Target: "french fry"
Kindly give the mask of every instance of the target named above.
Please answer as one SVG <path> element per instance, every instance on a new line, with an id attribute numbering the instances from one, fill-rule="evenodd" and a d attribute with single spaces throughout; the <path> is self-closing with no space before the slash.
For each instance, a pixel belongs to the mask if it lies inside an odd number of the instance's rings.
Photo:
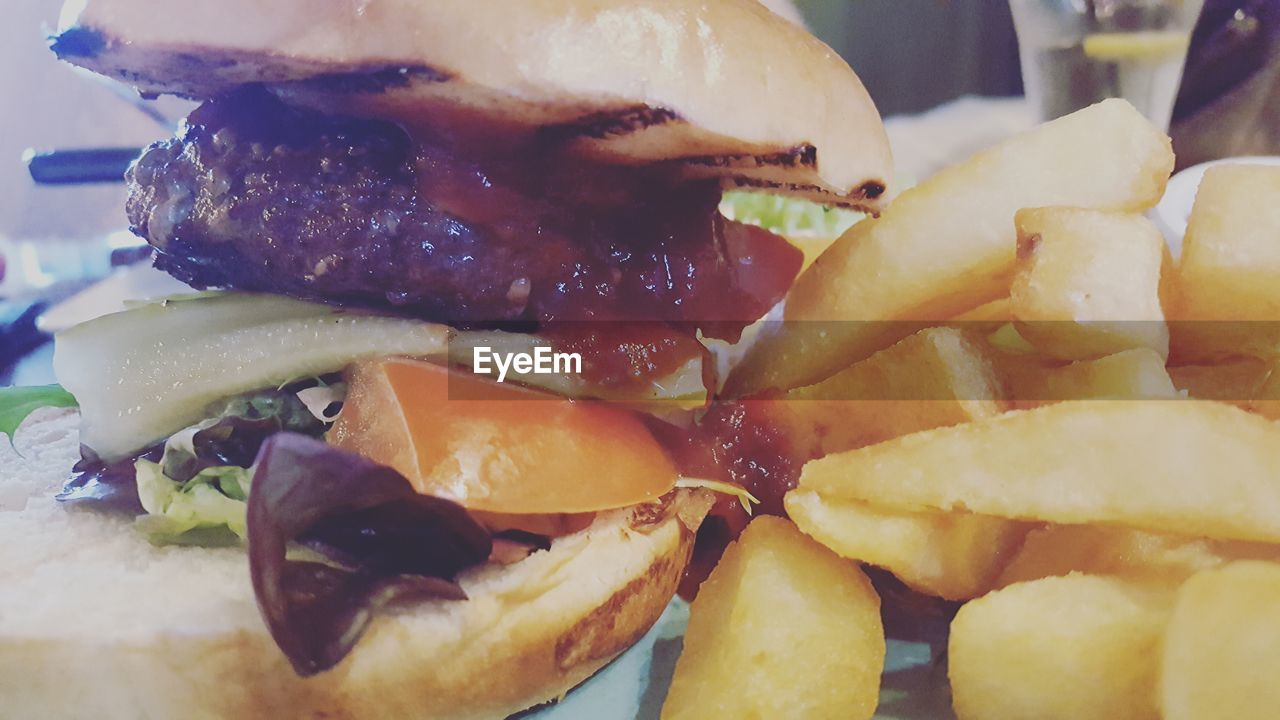
<path id="1" fill-rule="evenodd" d="M 1245 165 L 1226 165 L 1210 168 L 1201 182 L 1186 232 L 1177 276 L 1172 349 L 1180 364 L 1238 355 L 1274 357 L 1280 354 L 1280 241 L 1280 167 Z"/>
<path id="2" fill-rule="evenodd" d="M 1274 720 L 1280 707 L 1280 683 L 1275 682 L 1280 668 L 1280 564 L 1246 561 L 1201 573 L 1185 583 L 1180 590 L 1164 637 L 1158 700 L 1165 720 Z"/>
<path id="3" fill-rule="evenodd" d="M 774 401 L 764 401 L 772 418 L 788 435 L 807 459 L 872 444 L 912 432 L 993 417 L 1004 410 L 1000 387 L 983 346 L 955 328 L 929 328 L 913 335 L 815 385 L 793 390 Z"/>
<path id="4" fill-rule="evenodd" d="M 1168 355 L 1168 333 L 1161 304 L 1161 283 L 1170 260 L 1164 238 L 1151 221 L 1139 215 L 1059 207 L 1020 209 L 1014 218 L 1017 229 L 1017 258 L 1009 301 L 1020 335 L 1046 356 L 1068 361 L 1096 358 L 1136 348 L 1151 348 L 1163 358 Z"/>
<path id="5" fill-rule="evenodd" d="M 1084 360 L 1058 367 L 1050 367 L 1034 360 L 1016 359 L 1000 364 L 1003 370 L 1007 397 L 1017 407 L 1026 408 L 1070 400 L 1123 399 L 1173 399 L 1179 397 L 1161 356 L 1149 348 L 1136 348 L 1093 360 Z"/>
<path id="6" fill-rule="evenodd" d="M 965 604 L 952 621 L 948 650 L 949 674 L 955 712 L 959 720 L 1080 720 L 1084 718 L 1142 720 L 1157 718 L 1156 687 L 1159 644 L 1168 615 L 1171 594 L 1117 579 L 1076 574 L 1014 585 Z"/>
<path id="7" fill-rule="evenodd" d="M 740 397 L 773 388 L 786 389 L 815 383 L 897 341 L 909 331 L 892 320 L 942 321 L 1007 295 L 1015 258 L 1014 212 L 1022 208 L 1057 204 L 1134 212 L 1150 207 L 1160 198 L 1174 162 L 1169 140 L 1124 100 L 1108 100 L 1024 133 L 942 172 L 903 192 L 879 218 L 863 220 L 846 232 L 798 280 L 788 297 L 784 322 L 770 326 L 730 376 L 726 391 Z"/>
<path id="8" fill-rule="evenodd" d="M 1189 365 L 1169 368 L 1169 374 L 1176 388 L 1193 398 L 1217 400 L 1231 403 L 1274 420 L 1280 420 L 1280 372 L 1276 372 L 1275 361 L 1267 361 L 1257 358 L 1240 358 L 1214 365 Z"/>
<path id="9" fill-rule="evenodd" d="M 962 313 L 951 319 L 948 323 L 971 333 L 988 334 L 995 332 L 1003 325 L 1010 323 L 1014 320 L 1010 299 L 1006 297 L 1002 297 Z"/>
<path id="10" fill-rule="evenodd" d="M 1053 525 L 1031 530 L 994 585 L 1004 587 L 1015 583 L 1078 572 L 1097 575 L 1112 575 L 1175 587 L 1199 572 L 1239 559 L 1264 559 L 1280 561 L 1280 546 L 1236 541 L 1221 541 L 1098 525 Z"/>
<path id="11" fill-rule="evenodd" d="M 990 516 L 932 511 L 896 511 L 855 502 L 826 501 L 814 492 L 794 491 L 785 497 L 786 512 L 801 530 L 844 557 L 883 567 L 917 592 L 950 600 L 966 600 L 983 595 L 995 586 L 995 580 L 1018 547 L 1028 529 L 1028 524 Z"/>
<path id="12" fill-rule="evenodd" d="M 782 519 L 763 516 L 752 521 L 709 576 L 692 605 L 683 647 L 661 715 L 664 720 L 702 720 L 706 718 L 820 718 L 866 720 L 875 713 L 886 648 L 878 597 L 865 575 L 853 564 L 836 556 Z"/>
<path id="13" fill-rule="evenodd" d="M 1168 372 L 1175 387 L 1192 398 L 1238 403 L 1257 397 L 1271 372 L 1270 364 L 1258 358 L 1240 358 L 1233 361 L 1209 365 L 1186 365 L 1169 367 Z"/>
<path id="14" fill-rule="evenodd" d="M 772 419 L 787 432 L 793 443 L 810 458 L 868 445 L 912 432 L 993 417 L 1003 410 L 998 386 L 982 345 L 955 328 L 930 328 L 921 331 L 815 385 L 789 391 L 779 400 L 767 402 Z M 966 599 L 985 593 L 1001 567 L 1000 548 L 1013 548 L 1026 528 L 1022 524 L 1000 518 L 940 513 L 904 513 L 858 504 L 828 506 L 816 498 L 793 493 L 786 499 L 788 514 L 805 531 L 841 555 L 885 567 L 918 591 L 950 599 Z"/>
<path id="15" fill-rule="evenodd" d="M 993 323 L 1002 324 L 1014 320 L 1010 299 L 1006 297 L 989 302 L 956 316 L 952 321 L 959 323 Z"/>
<path id="16" fill-rule="evenodd" d="M 831 501 L 861 501 L 902 509 L 961 510 L 1010 518 L 1070 524 L 1100 523 L 1226 539 L 1280 543 L 1280 425 L 1229 405 L 1200 401 L 1092 401 L 1059 404 L 1006 414 L 990 420 L 917 433 L 876 445 L 811 461 L 803 467 L 798 486 Z"/>
<path id="17" fill-rule="evenodd" d="M 1257 397 L 1246 403 L 1245 408 L 1273 420 L 1280 420 L 1280 373 L 1276 372 L 1274 366 L 1263 383 Z"/>

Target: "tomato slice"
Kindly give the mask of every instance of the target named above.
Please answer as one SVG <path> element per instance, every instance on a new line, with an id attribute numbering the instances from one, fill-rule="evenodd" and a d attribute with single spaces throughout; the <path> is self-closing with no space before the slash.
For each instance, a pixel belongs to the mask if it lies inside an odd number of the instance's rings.
<path id="1" fill-rule="evenodd" d="M 586 513 L 651 501 L 670 491 L 678 477 L 674 464 L 638 418 L 623 410 L 593 402 L 564 399 L 512 385 L 498 383 L 422 361 L 386 358 L 356 364 L 349 372 L 349 390 L 344 406 L 328 437 L 329 443 L 354 451 L 405 474 L 419 492 L 453 499 L 469 509 L 491 513 L 526 514 Z"/>

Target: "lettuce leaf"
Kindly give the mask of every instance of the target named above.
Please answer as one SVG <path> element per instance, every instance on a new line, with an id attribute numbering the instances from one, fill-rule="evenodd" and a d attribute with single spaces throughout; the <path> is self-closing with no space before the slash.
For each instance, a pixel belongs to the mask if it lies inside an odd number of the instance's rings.
<path id="1" fill-rule="evenodd" d="M 724 194 L 720 208 L 725 217 L 744 223 L 757 225 L 783 236 L 804 236 L 837 237 L 858 221 L 865 217 L 864 213 L 846 209 L 826 206 L 805 200 L 764 193 L 733 191 Z"/>
<path id="2" fill-rule="evenodd" d="M 232 466 L 206 467 L 185 483 L 176 481 L 163 474 L 162 464 L 140 459 L 135 465 L 136 479 L 140 501 L 147 514 L 137 517 L 134 525 L 154 544 L 226 544 L 236 542 L 246 537 L 246 503 L 251 475 L 248 469 Z"/>
<path id="3" fill-rule="evenodd" d="M 253 463 L 264 441 L 280 432 L 296 432 L 319 437 L 327 425 L 314 416 L 298 396 L 298 390 L 265 390 L 228 399 L 219 414 L 171 435 L 158 462 L 144 457 L 133 465 L 138 497 L 145 514 L 135 520 L 136 527 L 154 544 L 183 544 L 218 545 L 239 543 L 246 537 L 246 506 Z"/>
<path id="4" fill-rule="evenodd" d="M 44 407 L 76 407 L 77 403 L 74 397 L 59 385 L 54 385 L 0 388 L 0 433 L 12 438 L 13 434 L 25 419 L 35 410 Z"/>
<path id="5" fill-rule="evenodd" d="M 492 552 L 491 535 L 460 506 L 446 499 L 419 494 L 397 471 L 304 435 L 284 432 L 265 440 L 257 460 L 248 509 L 249 528 L 248 543 L 250 573 L 258 606 L 274 640 L 301 676 L 313 675 L 337 664 L 355 645 L 375 613 L 388 605 L 427 599 L 462 600 L 467 596 L 453 580 L 462 570 L 485 562 Z M 290 558 L 289 547 L 300 543 L 322 554 L 326 563 Z"/>

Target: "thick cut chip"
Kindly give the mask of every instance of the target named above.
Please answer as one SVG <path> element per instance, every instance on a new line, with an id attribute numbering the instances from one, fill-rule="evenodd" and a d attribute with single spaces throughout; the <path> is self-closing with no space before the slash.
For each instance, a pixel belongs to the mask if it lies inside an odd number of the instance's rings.
<path id="1" fill-rule="evenodd" d="M 992 593 L 963 606 L 951 624 L 948 658 L 954 709 L 959 720 L 1072 720 L 1095 719 L 1155 720 L 1158 716 L 1155 690 L 1159 644 L 1169 610 L 1170 594 L 1117 579 L 1077 575 L 1018 584 Z"/>
<path id="2" fill-rule="evenodd" d="M 1184 241 L 1178 275 L 1177 304 L 1180 318 L 1218 320 L 1280 320 L 1280 167 L 1249 165 L 1225 165 L 1208 169 L 1199 187 Z"/>
<path id="3" fill-rule="evenodd" d="M 1188 365 L 1169 368 L 1169 373 L 1176 388 L 1193 398 L 1216 400 L 1232 403 L 1242 408 L 1265 416 L 1274 420 L 1280 419 L 1280 372 L 1276 372 L 1275 361 L 1267 361 L 1257 358 L 1240 358 L 1235 360 L 1211 365 Z"/>
<path id="4" fill-rule="evenodd" d="M 1267 356 L 1280 355 L 1280 167 L 1245 165 L 1227 165 L 1210 168 L 1201 182 L 1187 227 L 1176 284 L 1172 352 L 1181 361 L 1194 361 L 1241 354 Z"/>
<path id="5" fill-rule="evenodd" d="M 990 420 L 917 433 L 880 444 L 811 461 L 802 470 L 799 487 L 831 500 L 860 501 L 907 509 L 962 510 L 1010 518 L 1072 524 L 1101 523 L 1227 539 L 1280 542 L 1280 425 L 1227 404 L 1199 401 L 1080 401 L 1009 413 Z"/>
<path id="6" fill-rule="evenodd" d="M 854 564 L 838 557 L 782 519 L 761 516 L 751 523 L 705 581 L 692 605 L 683 647 L 661 715 L 664 720 L 704 720 L 708 718 L 732 718 L 736 720 L 807 719 L 866 720 L 874 715 L 886 650 L 879 599 L 866 576 Z"/>
<path id="7" fill-rule="evenodd" d="M 953 318 L 953 322 L 962 323 L 970 322 L 977 323 L 992 323 L 1001 324 L 1014 320 L 1010 298 L 1001 298 L 976 307 Z"/>
<path id="8" fill-rule="evenodd" d="M 800 529 L 844 557 L 883 567 L 918 592 L 951 600 L 966 600 L 983 595 L 994 587 L 996 578 L 1013 555 L 1028 529 L 1028 524 L 990 516 L 934 511 L 896 511 L 857 502 L 826 501 L 815 493 L 797 489 L 785 497 L 786 512 Z"/>
<path id="9" fill-rule="evenodd" d="M 1181 588 L 1164 638 L 1160 690 L 1160 704 L 1164 720 L 1273 720 L 1280 711 L 1280 596 L 1280 564 L 1246 561 L 1207 571 L 1186 582 Z"/>
<path id="10" fill-rule="evenodd" d="M 1280 561 L 1280 545 L 1214 540 L 1100 525 L 1052 525 L 1032 530 L 996 582 L 997 587 L 1046 577 L 1061 576 L 1076 572 L 1098 575 L 1113 575 L 1176 587 L 1196 573 L 1238 559 L 1264 559 Z"/>
<path id="11" fill-rule="evenodd" d="M 1192 398 L 1240 403 L 1257 398 L 1272 372 L 1271 364 L 1259 358 L 1240 358 L 1232 361 L 1215 364 L 1173 366 L 1167 370 L 1176 388 Z"/>
<path id="12" fill-rule="evenodd" d="M 1029 131 L 943 171 L 898 196 L 879 218 L 864 220 L 851 228 L 801 275 L 786 301 L 785 322 L 772 324 L 729 378 L 728 393 L 741 397 L 772 388 L 786 389 L 814 383 L 904 337 L 899 320 L 942 321 L 1008 294 L 1015 258 L 1014 215 L 1020 208 L 1061 205 L 1136 212 L 1152 206 L 1160 198 L 1174 163 L 1169 140 L 1124 100 L 1108 100 Z"/>
<path id="13" fill-rule="evenodd" d="M 1257 396 L 1244 405 L 1245 409 L 1258 413 L 1274 420 L 1280 420 L 1280 372 L 1276 372 L 1274 364 L 1262 385 Z"/>
<path id="14" fill-rule="evenodd" d="M 1168 351 L 1168 333 L 1161 302 L 1161 283 L 1170 262 L 1167 244 L 1152 222 L 1139 215 L 1059 207 L 1021 209 L 1014 218 L 1017 229 L 1017 262 L 1010 295 L 1012 309 L 1020 335 L 1046 356 L 1064 360 L 1092 359 L 1135 348 L 1150 348 L 1166 358 Z"/>
<path id="15" fill-rule="evenodd" d="M 1084 360 L 1057 367 L 1048 366 L 1034 361 L 1008 362 L 1001 363 L 1007 395 L 1015 406 L 1025 408 L 1056 402 L 1072 400 L 1123 399 L 1175 399 L 1178 395 L 1161 356 L 1151 348 L 1138 348 L 1093 360 Z"/>
<path id="16" fill-rule="evenodd" d="M 1010 323 L 1014 320 L 1010 299 L 1005 296 L 957 315 L 948 322 L 950 326 L 962 328 L 967 332 L 988 335 L 997 331 L 1001 326 Z"/>
<path id="17" fill-rule="evenodd" d="M 999 383 L 983 345 L 955 328 L 930 328 L 919 332 L 817 384 L 790 391 L 777 400 L 763 401 L 772 420 L 787 433 L 793 444 L 807 459 L 877 443 L 905 434 L 995 416 L 1004 410 Z"/>

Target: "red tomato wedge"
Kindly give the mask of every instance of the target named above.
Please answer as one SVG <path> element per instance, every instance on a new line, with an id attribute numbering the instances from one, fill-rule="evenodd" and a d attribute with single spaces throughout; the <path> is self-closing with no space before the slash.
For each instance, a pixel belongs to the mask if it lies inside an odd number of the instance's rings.
<path id="1" fill-rule="evenodd" d="M 470 509 L 490 513 L 537 514 L 594 512 L 654 500 L 671 490 L 678 476 L 674 464 L 639 419 L 625 411 L 597 403 L 569 400 L 493 381 L 425 362 L 391 358 L 357 363 L 349 372 L 349 390 L 340 415 L 328 436 L 329 442 L 389 466 L 406 476 L 419 492 L 453 499 Z"/>

